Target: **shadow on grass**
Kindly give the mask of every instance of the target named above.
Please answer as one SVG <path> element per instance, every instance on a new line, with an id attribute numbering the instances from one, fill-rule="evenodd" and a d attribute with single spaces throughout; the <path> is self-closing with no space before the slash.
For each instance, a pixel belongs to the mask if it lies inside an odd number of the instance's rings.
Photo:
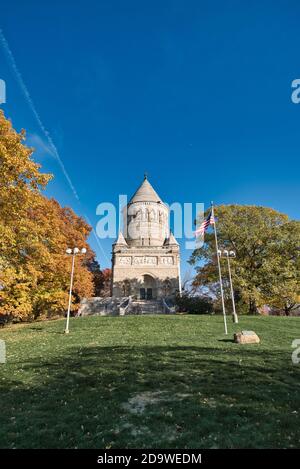
<path id="1" fill-rule="evenodd" d="M 259 348 L 233 348 L 226 350 L 207 347 L 163 346 L 118 346 L 114 347 L 94 347 L 69 349 L 63 356 L 48 356 L 46 360 L 26 361 L 22 364 L 24 376 L 21 382 L 19 374 L 1 383 L 2 402 L 0 435 L 1 447 L 70 447 L 96 448 L 153 447 L 163 448 L 240 447 L 297 447 L 300 437 L 298 408 L 300 408 L 299 370 L 291 365 L 289 356 L 280 350 L 269 352 Z"/>
<path id="2" fill-rule="evenodd" d="M 63 335 L 65 334 L 64 331 L 59 331 L 46 329 L 43 327 L 28 327 L 28 329 L 35 332 L 39 332 L 49 334 Z"/>
<path id="3" fill-rule="evenodd" d="M 235 343 L 234 339 L 218 339 L 219 342 L 231 343 Z"/>

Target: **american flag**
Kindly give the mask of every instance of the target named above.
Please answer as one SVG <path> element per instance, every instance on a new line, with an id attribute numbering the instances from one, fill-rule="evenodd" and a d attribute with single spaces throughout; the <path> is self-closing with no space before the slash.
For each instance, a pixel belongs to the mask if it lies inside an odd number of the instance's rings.
<path id="1" fill-rule="evenodd" d="M 202 223 L 199 228 L 195 231 L 195 236 L 204 235 L 205 232 L 209 226 L 215 223 L 214 216 L 211 210 L 209 214 L 207 217 Z"/>

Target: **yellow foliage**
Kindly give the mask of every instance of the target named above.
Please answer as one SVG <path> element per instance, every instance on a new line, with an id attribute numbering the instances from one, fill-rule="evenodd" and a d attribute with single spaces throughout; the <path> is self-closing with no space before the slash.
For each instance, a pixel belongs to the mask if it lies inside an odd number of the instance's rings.
<path id="1" fill-rule="evenodd" d="M 91 272 L 87 268 L 88 263 L 95 257 L 87 243 L 87 238 L 92 228 L 69 208 L 62 208 L 57 201 L 44 197 L 41 192 L 52 176 L 40 173 L 40 166 L 31 159 L 33 150 L 24 146 L 25 131 L 18 134 L 0 110 L 0 164 L 1 168 L 0 179 L 0 314 L 23 320 L 27 320 L 58 313 L 62 314 L 66 308 L 70 277 L 71 259 L 65 253 L 66 248 L 75 246 L 87 248 L 87 255 L 76 259 L 74 286 L 74 309 L 81 296 L 91 296 L 93 292 L 93 280 Z"/>

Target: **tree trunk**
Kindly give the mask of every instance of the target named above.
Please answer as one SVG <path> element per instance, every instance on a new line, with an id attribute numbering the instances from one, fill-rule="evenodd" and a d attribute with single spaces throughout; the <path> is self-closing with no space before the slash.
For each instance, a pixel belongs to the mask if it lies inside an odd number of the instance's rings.
<path id="1" fill-rule="evenodd" d="M 255 301 L 253 298 L 250 298 L 249 301 L 249 315 L 252 315 L 257 313 L 257 309 Z"/>

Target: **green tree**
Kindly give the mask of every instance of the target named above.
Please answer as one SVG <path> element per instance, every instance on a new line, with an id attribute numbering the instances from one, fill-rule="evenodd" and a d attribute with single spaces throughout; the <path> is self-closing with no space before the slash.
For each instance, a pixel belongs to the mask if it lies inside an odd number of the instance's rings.
<path id="1" fill-rule="evenodd" d="M 231 260 L 233 280 L 236 297 L 242 302 L 247 303 L 249 312 L 253 313 L 265 303 L 285 310 L 287 315 L 299 300 L 300 282 L 299 258 L 300 234 L 300 222 L 289 220 L 288 216 L 266 207 L 233 205 L 222 205 L 215 208 L 219 243 L 221 248 L 236 251 L 236 259 Z M 196 266 L 197 273 L 194 280 L 195 285 L 204 285 L 212 288 L 218 296 L 218 291 L 215 287 L 218 280 L 217 262 L 214 236 L 212 232 L 207 232 L 205 236 L 205 243 L 194 251 L 190 259 L 190 263 Z M 221 260 L 223 273 L 227 272 L 225 260 Z"/>

